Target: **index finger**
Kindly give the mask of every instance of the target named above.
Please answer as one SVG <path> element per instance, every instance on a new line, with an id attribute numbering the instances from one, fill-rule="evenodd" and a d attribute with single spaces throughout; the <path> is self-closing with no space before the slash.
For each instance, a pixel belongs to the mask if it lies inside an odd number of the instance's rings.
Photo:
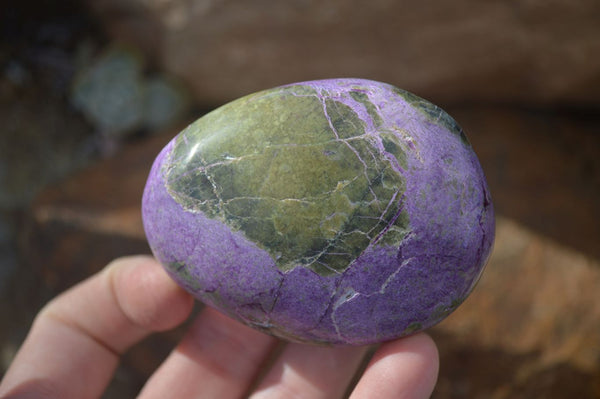
<path id="1" fill-rule="evenodd" d="M 111 378 L 121 353 L 153 331 L 169 329 L 182 322 L 191 312 L 193 300 L 169 278 L 160 265 L 150 257 L 138 256 L 119 259 L 113 262 L 100 272 L 55 298 L 36 317 L 31 330 L 0 385 L 0 395 L 55 398 L 92 398 L 99 397 Z"/>

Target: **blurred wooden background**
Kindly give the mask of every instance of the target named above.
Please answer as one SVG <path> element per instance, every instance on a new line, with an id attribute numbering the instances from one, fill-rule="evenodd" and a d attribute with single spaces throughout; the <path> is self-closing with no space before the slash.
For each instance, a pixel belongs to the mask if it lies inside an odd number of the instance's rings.
<path id="1" fill-rule="evenodd" d="M 498 218 L 496 247 L 482 280 L 470 298 L 459 309 L 431 331 L 441 350 L 441 371 L 434 398 L 600 398 L 600 128 L 600 3 L 593 1 L 493 1 L 459 0 L 451 3 L 411 1 L 327 1 L 298 0 L 286 2 L 117 0 L 84 1 L 79 9 L 106 32 L 106 41 L 124 43 L 138 50 L 153 67 L 177 77 L 188 89 L 196 110 L 153 135 L 138 135 L 125 141 L 103 159 L 96 158 L 76 173 L 68 173 L 39 193 L 18 212 L 9 214 L 16 227 L 15 247 L 19 266 L 2 290 L 2 338 L 4 367 L 28 326 L 33 314 L 47 299 L 100 269 L 114 257 L 147 251 L 139 210 L 142 190 L 152 160 L 166 142 L 201 112 L 253 91 L 295 81 L 328 77 L 353 76 L 385 81 L 417 93 L 446 109 L 466 131 L 488 178 Z M 140 344 L 129 353 L 106 397 L 131 397 L 181 334 L 179 329 Z M 48 129 L 50 133 L 66 123 L 76 131 L 88 128 L 79 117 L 67 116 L 66 122 L 33 124 L 32 130 Z M 3 142 L 23 149 L 26 145 L 4 131 Z M 2 103 L 14 113 L 15 106 L 4 84 Z M 36 96 L 22 87 L 17 93 Z M 8 121 L 8 110 L 0 118 Z"/>

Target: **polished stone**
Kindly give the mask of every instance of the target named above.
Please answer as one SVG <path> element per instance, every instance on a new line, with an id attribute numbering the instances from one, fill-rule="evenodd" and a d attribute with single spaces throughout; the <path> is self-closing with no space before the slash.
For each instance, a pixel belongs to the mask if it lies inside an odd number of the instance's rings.
<path id="1" fill-rule="evenodd" d="M 494 237 L 494 219 L 491 201 L 483 173 L 468 140 L 456 122 L 440 108 L 412 94 L 382 83 L 357 79 L 334 79 L 293 84 L 252 94 L 225 105 L 197 120 L 168 144 L 158 156 L 148 179 L 143 202 L 144 227 L 153 251 L 175 279 L 199 299 L 256 328 L 295 341 L 360 344 L 388 340 L 426 328 L 442 320 L 463 301 L 471 291 L 486 262 Z"/>

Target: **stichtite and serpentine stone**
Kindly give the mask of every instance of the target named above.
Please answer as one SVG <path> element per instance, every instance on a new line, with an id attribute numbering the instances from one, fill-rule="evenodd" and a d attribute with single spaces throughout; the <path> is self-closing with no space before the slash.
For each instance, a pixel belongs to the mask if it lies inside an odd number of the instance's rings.
<path id="1" fill-rule="evenodd" d="M 292 341 L 331 344 L 362 345 L 401 337 L 428 328 L 443 319 L 465 300 L 479 278 L 491 250 L 494 236 L 493 206 L 480 163 L 459 125 L 440 108 L 414 95 L 384 83 L 358 79 L 332 79 L 292 84 L 248 95 L 206 114 L 174 138 L 159 154 L 151 170 L 143 198 L 143 217 L 146 234 L 153 252 L 177 282 L 203 302 L 254 328 Z"/>

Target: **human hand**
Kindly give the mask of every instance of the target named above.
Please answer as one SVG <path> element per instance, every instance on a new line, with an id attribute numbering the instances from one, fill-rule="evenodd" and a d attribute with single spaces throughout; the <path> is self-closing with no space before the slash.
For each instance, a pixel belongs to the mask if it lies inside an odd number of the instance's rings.
<path id="1" fill-rule="evenodd" d="M 172 281 L 157 262 L 150 257 L 139 256 L 117 259 L 102 271 L 55 298 L 38 314 L 28 335 L 0 385 L 0 398 L 99 398 L 110 380 L 121 355 L 131 346 L 152 332 L 170 329 L 183 322 L 190 315 L 194 300 Z M 249 396 L 253 398 L 335 398 L 343 395 L 367 351 L 366 347 L 322 347 L 288 343 L 281 351 L 270 369 L 263 374 L 260 382 L 256 382 L 259 372 L 275 346 L 277 340 L 234 321 L 212 309 L 206 307 L 196 319 L 180 343 L 146 383 L 138 398 L 235 398 Z M 426 334 L 420 334 L 383 344 L 377 350 L 351 394 L 351 398 L 426 398 L 430 396 L 437 378 L 438 356 L 435 344 Z"/>

